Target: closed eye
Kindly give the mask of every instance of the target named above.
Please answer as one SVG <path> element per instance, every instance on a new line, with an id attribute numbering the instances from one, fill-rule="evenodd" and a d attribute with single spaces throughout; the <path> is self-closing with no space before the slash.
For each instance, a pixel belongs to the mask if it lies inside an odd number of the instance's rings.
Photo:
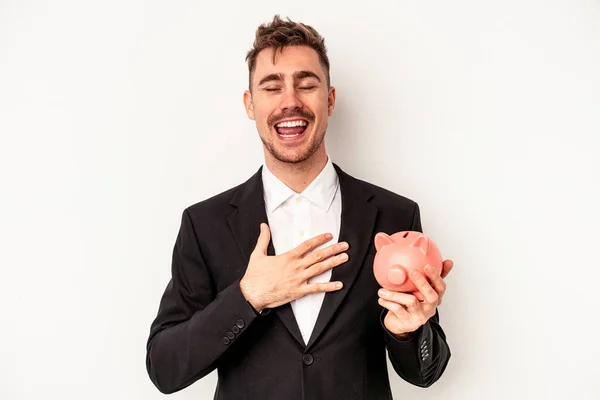
<path id="1" fill-rule="evenodd" d="M 305 90 L 311 90 L 317 87 L 315 86 L 308 86 L 304 87 L 300 87 L 300 89 Z"/>

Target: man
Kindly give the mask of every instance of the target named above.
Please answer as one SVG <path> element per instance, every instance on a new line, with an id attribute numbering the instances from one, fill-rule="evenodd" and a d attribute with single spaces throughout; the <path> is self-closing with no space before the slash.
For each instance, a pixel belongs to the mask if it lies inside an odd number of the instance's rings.
<path id="1" fill-rule="evenodd" d="M 436 311 L 446 288 L 443 279 L 452 267 L 452 261 L 446 259 L 441 275 L 434 270 L 411 277 L 424 297 L 421 302 L 412 294 L 381 291 L 371 269 L 376 251 L 373 242 L 375 233 L 422 229 L 418 205 L 411 200 L 349 176 L 329 159 L 324 140 L 328 121 L 334 110 L 336 94 L 330 83 L 329 64 L 323 39 L 312 27 L 275 17 L 271 23 L 258 28 L 253 49 L 248 53 L 249 89 L 243 96 L 248 117 L 255 121 L 264 149 L 265 164 L 245 183 L 185 209 L 173 254 L 172 275 L 151 328 L 147 349 L 147 370 L 152 381 L 164 394 L 179 391 L 216 369 L 219 373 L 215 399 L 392 399 L 386 361 L 386 350 L 397 374 L 414 385 L 428 387 L 438 380 L 449 361 L 450 351 Z"/>

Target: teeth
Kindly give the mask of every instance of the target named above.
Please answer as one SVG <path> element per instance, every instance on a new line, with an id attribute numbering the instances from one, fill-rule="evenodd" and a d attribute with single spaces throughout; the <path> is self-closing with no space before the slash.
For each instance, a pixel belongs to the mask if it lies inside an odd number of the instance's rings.
<path id="1" fill-rule="evenodd" d="M 300 126 L 306 126 L 307 124 L 307 122 L 303 120 L 296 120 L 294 121 L 287 121 L 276 124 L 276 127 L 286 127 L 288 128 Z"/>
<path id="2" fill-rule="evenodd" d="M 288 138 L 297 136 L 300 134 L 296 133 L 298 134 L 281 134 L 279 135 L 285 138 Z"/>

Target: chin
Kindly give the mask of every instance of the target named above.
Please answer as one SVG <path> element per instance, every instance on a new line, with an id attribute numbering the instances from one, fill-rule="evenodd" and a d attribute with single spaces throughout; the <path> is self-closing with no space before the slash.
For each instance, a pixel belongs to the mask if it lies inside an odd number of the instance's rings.
<path id="1" fill-rule="evenodd" d="M 279 161 L 284 163 L 295 164 L 299 164 L 308 161 L 316 155 L 318 151 L 321 146 L 321 142 L 317 143 L 313 142 L 314 143 L 309 143 L 301 148 L 297 148 L 293 149 L 287 148 L 280 146 L 267 146 L 267 149 L 272 156 Z"/>
<path id="2" fill-rule="evenodd" d="M 269 149 L 269 151 L 274 158 L 281 162 L 285 163 L 296 164 L 301 163 L 309 159 L 313 155 L 306 151 L 292 151 L 280 149 L 277 150 Z"/>

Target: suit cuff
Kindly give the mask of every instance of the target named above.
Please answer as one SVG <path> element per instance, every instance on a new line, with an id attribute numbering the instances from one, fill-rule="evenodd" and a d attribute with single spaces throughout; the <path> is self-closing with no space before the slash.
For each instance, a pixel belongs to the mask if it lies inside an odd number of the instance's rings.
<path id="1" fill-rule="evenodd" d="M 433 333 L 429 321 L 414 331 L 411 337 L 406 339 L 399 339 L 385 327 L 384 320 L 386 314 L 388 310 L 384 308 L 380 316 L 380 322 L 385 333 L 385 340 L 389 352 L 401 359 L 411 362 L 417 361 L 422 367 L 426 368 L 432 362 L 433 348 Z"/>
<path id="2" fill-rule="evenodd" d="M 208 305 L 206 309 L 198 312 L 192 319 L 192 331 L 197 333 L 200 331 L 204 331 L 202 335 L 198 334 L 198 337 L 212 337 L 215 343 L 220 343 L 221 346 L 226 347 L 231 345 L 246 331 L 249 326 L 257 317 L 251 306 L 246 300 L 241 291 L 238 279 L 229 286 L 218 294 L 214 301 Z M 209 320 L 210 324 L 206 324 Z"/>

